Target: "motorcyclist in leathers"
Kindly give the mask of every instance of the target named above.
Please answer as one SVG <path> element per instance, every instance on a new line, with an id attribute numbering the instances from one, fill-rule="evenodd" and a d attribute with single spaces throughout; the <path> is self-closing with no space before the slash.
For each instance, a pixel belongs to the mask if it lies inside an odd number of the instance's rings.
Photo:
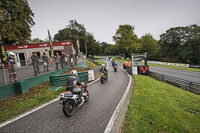
<path id="1" fill-rule="evenodd" d="M 9 75 L 11 82 L 16 82 L 17 81 L 15 67 L 14 68 L 15 60 L 15 54 L 13 52 L 9 52 L 8 55 L 8 64 L 7 64 Z"/>
<path id="2" fill-rule="evenodd" d="M 73 94 L 73 89 L 75 89 L 77 85 L 79 85 L 85 87 L 85 85 L 81 83 L 79 77 L 78 79 L 78 74 L 76 70 L 72 70 L 71 72 L 71 76 L 68 78 L 67 83 L 66 91 L 71 91 Z M 81 88 L 79 96 L 78 101 L 81 102 L 81 97 L 83 92 L 83 88 L 82 90 Z"/>
<path id="3" fill-rule="evenodd" d="M 100 72 L 105 74 L 106 75 L 107 75 L 107 71 L 108 72 L 106 68 L 105 69 L 105 64 L 102 64 L 100 70 Z"/>

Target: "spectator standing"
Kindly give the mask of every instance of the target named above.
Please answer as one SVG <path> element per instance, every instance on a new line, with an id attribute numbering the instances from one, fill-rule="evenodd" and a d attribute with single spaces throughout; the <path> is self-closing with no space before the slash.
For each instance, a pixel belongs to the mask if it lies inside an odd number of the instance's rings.
<path id="1" fill-rule="evenodd" d="M 69 65 L 69 56 L 70 56 L 68 52 L 67 51 L 65 59 L 66 61 L 66 65 Z"/>
<path id="2" fill-rule="evenodd" d="M 44 69 L 44 71 L 50 71 L 48 69 L 49 63 L 49 59 L 46 54 L 45 51 L 42 56 L 43 63 Z"/>
<path id="3" fill-rule="evenodd" d="M 73 54 L 70 54 L 70 60 L 69 58 L 70 62 L 70 65 L 73 66 L 73 62 L 74 62 L 73 58 Z"/>
<path id="4" fill-rule="evenodd" d="M 39 56 L 38 58 L 37 53 L 33 53 L 31 57 L 34 71 L 36 77 L 38 72 L 39 73 L 40 73 L 39 69 L 40 71 L 39 66 Z"/>
<path id="5" fill-rule="evenodd" d="M 65 55 L 64 51 L 62 51 L 60 57 L 60 59 L 62 70 L 65 66 L 66 68 L 66 63 L 65 59 L 66 55 Z"/>
<path id="6" fill-rule="evenodd" d="M 58 67 L 59 62 L 60 58 L 60 56 L 58 52 L 56 52 L 56 54 L 54 58 L 56 66 L 56 70 L 59 70 Z"/>

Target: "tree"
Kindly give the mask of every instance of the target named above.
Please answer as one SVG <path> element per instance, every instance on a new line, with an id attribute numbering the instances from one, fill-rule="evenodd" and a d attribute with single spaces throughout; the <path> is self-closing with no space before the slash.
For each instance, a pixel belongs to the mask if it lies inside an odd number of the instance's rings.
<path id="1" fill-rule="evenodd" d="M 176 28 L 171 28 L 161 35 L 160 36 L 160 40 L 159 42 L 161 46 L 161 50 L 163 55 L 163 58 L 170 59 L 165 61 L 177 62 L 178 60 L 178 54 L 180 51 L 181 43 L 181 39 L 182 41 L 185 33 L 182 31 L 183 27 L 174 27 Z"/>
<path id="2" fill-rule="evenodd" d="M 140 45 L 139 40 L 134 32 L 134 27 L 130 25 L 125 24 L 127 25 L 120 25 L 115 34 L 113 37 L 113 39 L 115 42 L 117 46 L 117 49 L 118 53 L 125 54 L 125 56 L 129 56 L 132 54 L 130 53 L 135 53 L 139 52 L 139 50 L 141 46 L 141 43 Z"/>
<path id="3" fill-rule="evenodd" d="M 151 59 L 156 56 L 156 55 L 159 51 L 160 50 L 160 46 L 156 40 L 152 37 L 153 36 L 149 34 L 145 34 L 145 35 L 141 37 L 140 41 L 141 41 L 142 46 L 140 50 L 141 53 L 143 53 L 147 52 L 148 58 Z"/>
<path id="4" fill-rule="evenodd" d="M 32 44 L 33 42 L 36 43 L 40 42 L 44 42 L 44 41 L 38 38 L 33 38 L 31 41 Z"/>
<path id="5" fill-rule="evenodd" d="M 106 43 L 107 42 L 102 42 L 101 44 L 100 42 L 101 51 L 103 55 L 106 54 L 105 49 L 106 51 L 106 48 L 110 47 L 110 44 Z M 107 50 L 107 54 L 109 53 Z"/>
<path id="6" fill-rule="evenodd" d="M 83 52 L 85 52 L 85 48 L 86 34 L 86 30 L 84 26 L 85 25 L 80 24 L 75 20 L 70 20 L 69 23 L 70 24 L 66 26 L 66 28 L 59 30 L 57 34 L 54 35 L 54 40 L 59 41 L 63 41 L 70 40 L 74 43 L 72 44 L 76 44 L 76 41 L 79 40 L 80 46 L 80 50 Z"/>
<path id="7" fill-rule="evenodd" d="M 86 45 L 87 47 L 87 51 L 88 53 L 92 53 L 96 54 L 101 52 L 100 51 L 99 43 L 97 42 L 96 41 L 94 37 L 91 33 L 87 32 L 84 26 L 85 25 L 80 24 L 75 20 L 70 20 L 69 23 L 69 25 L 65 26 L 67 27 L 63 29 L 58 31 L 58 33 L 54 35 L 54 40 L 57 41 L 63 41 L 70 40 L 74 43 L 72 44 L 76 44 L 76 41 L 79 40 L 80 46 L 80 51 L 87 53 L 86 52 Z M 99 49 L 95 49 L 95 48 L 99 48 Z"/>
<path id="8" fill-rule="evenodd" d="M 21 44 L 26 43 L 29 39 L 30 41 L 31 32 L 30 28 L 35 24 L 33 20 L 34 15 L 28 4 L 27 0 L 1 0 L 0 3 L 0 23 L 4 37 L 4 38 L 6 45 L 10 45 L 14 43 L 18 43 Z"/>
<path id="9" fill-rule="evenodd" d="M 179 27 L 171 28 L 164 33 L 160 36 L 161 38 L 159 42 L 160 42 L 162 55 L 164 59 L 169 59 L 168 61 L 180 62 L 185 63 L 200 64 L 200 26 L 196 25 L 192 25 L 184 27 Z"/>

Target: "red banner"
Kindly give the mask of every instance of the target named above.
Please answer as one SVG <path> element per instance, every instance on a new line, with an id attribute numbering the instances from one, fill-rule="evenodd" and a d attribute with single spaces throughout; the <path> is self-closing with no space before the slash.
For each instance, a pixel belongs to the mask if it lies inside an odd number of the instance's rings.
<path id="1" fill-rule="evenodd" d="M 14 50 L 23 49 L 38 48 L 46 47 L 50 47 L 50 43 L 39 43 L 35 44 L 31 44 L 19 45 L 12 45 L 6 46 L 6 50 Z M 61 46 L 68 45 L 72 45 L 72 41 L 68 41 L 66 42 L 53 42 L 53 46 Z"/>

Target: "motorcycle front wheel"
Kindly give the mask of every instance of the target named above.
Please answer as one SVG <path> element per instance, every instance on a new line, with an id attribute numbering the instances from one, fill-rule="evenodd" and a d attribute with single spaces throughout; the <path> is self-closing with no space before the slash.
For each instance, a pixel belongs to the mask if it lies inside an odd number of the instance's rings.
<path id="1" fill-rule="evenodd" d="M 100 81 L 102 85 L 104 81 L 105 80 L 101 78 Z"/>
<path id="2" fill-rule="evenodd" d="M 85 102 L 88 102 L 89 100 L 89 92 L 87 90 L 87 96 L 85 96 Z"/>
<path id="3" fill-rule="evenodd" d="M 73 115 L 74 113 L 75 108 L 75 104 L 74 100 L 68 100 L 64 103 L 63 108 L 63 112 L 65 116 L 69 117 Z"/>

